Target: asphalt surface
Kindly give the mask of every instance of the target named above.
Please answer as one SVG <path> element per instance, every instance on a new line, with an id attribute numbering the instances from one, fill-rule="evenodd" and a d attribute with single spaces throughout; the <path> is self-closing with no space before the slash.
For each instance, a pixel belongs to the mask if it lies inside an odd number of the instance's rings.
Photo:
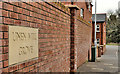
<path id="1" fill-rule="evenodd" d="M 88 73 L 91 74 L 89 73 L 94 74 L 95 73 L 96 74 L 96 72 L 99 73 L 104 73 L 104 74 L 108 72 L 111 73 L 113 73 L 118 74 L 118 70 L 120 73 L 119 68 L 120 65 L 118 61 L 119 59 L 118 60 L 120 53 L 120 51 L 119 52 L 118 54 L 118 48 L 120 50 L 120 46 L 119 48 L 119 46 L 115 46 L 109 45 L 107 46 L 106 47 L 106 52 L 103 54 L 105 55 L 103 55 L 99 58 L 96 59 L 96 62 L 88 62 L 84 64 L 78 68 L 78 72 L 83 72 L 81 73 L 88 74 Z"/>

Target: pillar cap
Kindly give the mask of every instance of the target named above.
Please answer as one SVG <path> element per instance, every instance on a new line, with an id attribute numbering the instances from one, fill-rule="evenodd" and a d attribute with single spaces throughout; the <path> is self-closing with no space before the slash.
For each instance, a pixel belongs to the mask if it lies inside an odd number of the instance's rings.
<path id="1" fill-rule="evenodd" d="M 73 8 L 77 10 L 81 9 L 76 5 L 64 5 L 69 8 Z"/>

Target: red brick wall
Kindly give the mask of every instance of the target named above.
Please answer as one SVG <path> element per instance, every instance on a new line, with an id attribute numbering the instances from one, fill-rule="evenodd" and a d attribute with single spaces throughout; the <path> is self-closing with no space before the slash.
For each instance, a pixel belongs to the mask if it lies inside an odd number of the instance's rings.
<path id="1" fill-rule="evenodd" d="M 76 24 L 75 29 L 76 27 L 75 32 L 75 36 L 76 34 L 75 39 L 75 49 L 77 49 L 77 67 L 78 67 L 84 63 L 84 62 L 88 60 L 88 50 L 90 53 L 91 49 L 90 51 L 91 47 L 91 35 L 92 29 L 91 31 L 92 27 L 90 25 L 86 25 L 88 24 L 81 22 L 78 18 Z"/>
<path id="2" fill-rule="evenodd" d="M 78 11 L 77 10 L 73 20 L 74 24 L 71 28 L 71 17 L 70 10 L 63 5 L 64 4 L 58 3 L 36 2 L 30 2 L 26 3 L 18 2 L 13 2 L 9 3 L 7 2 L 3 3 L 2 1 L 1 6 L 1 10 L 0 10 L 2 13 L 0 19 L 3 19 L 0 22 L 3 25 L 0 25 L 0 56 L 3 58 L 0 58 L 0 70 L 3 72 L 68 72 L 73 68 L 78 67 L 85 62 L 88 58 L 88 49 L 90 52 L 91 40 L 91 33 L 92 29 L 91 28 L 91 24 L 88 23 L 89 20 L 91 20 L 90 17 L 93 14 L 89 13 L 88 15 L 88 10 L 85 9 L 85 17 L 84 19 L 80 18 L 78 14 L 76 14 L 80 12 Z M 38 59 L 30 61 L 26 61 L 26 62 L 10 66 L 8 64 L 8 59 L 9 61 L 8 54 L 9 53 L 8 50 L 9 50 L 8 45 L 8 29 L 9 25 L 17 26 L 21 26 L 35 28 L 39 28 L 39 55 Z M 70 45 L 70 41 L 72 43 L 71 37 L 72 31 L 69 29 L 72 29 L 74 33 L 73 42 L 73 46 L 71 43 Z M 74 67 L 69 67 L 73 64 L 74 62 Z M 72 57 L 70 53 L 71 53 L 75 56 Z M 83 6 L 85 6 L 85 3 L 83 3 Z M 73 47 L 73 50 L 71 50 L 71 47 Z M 90 16 L 88 16 L 89 14 L 90 14 Z M 71 52 L 73 51 L 74 53 Z"/>
<path id="3" fill-rule="evenodd" d="M 106 22 L 104 22 L 103 25 L 104 29 L 103 27 L 103 46 L 105 44 L 106 46 Z"/>
<path id="4" fill-rule="evenodd" d="M 76 14 L 76 18 L 80 17 L 81 7 L 82 8 L 84 9 L 84 18 L 77 19 L 76 22 L 76 27 L 75 32 L 76 38 L 76 42 L 77 56 L 77 67 L 78 67 L 84 63 L 84 62 L 88 60 L 88 58 L 91 59 L 91 46 L 92 32 L 92 17 L 91 19 L 92 15 L 92 4 L 91 7 L 90 11 L 91 10 L 90 12 L 89 9 L 90 8 L 88 8 L 86 3 L 84 2 L 77 2 L 73 4 L 76 5 L 80 8 L 80 10 L 77 10 Z M 86 22 L 83 22 L 84 20 Z M 82 19 L 83 21 L 81 21 Z"/>
<path id="5" fill-rule="evenodd" d="M 70 13 L 69 9 L 64 7 L 65 6 L 59 3 L 50 3 L 38 2 L 40 3 L 32 2 L 25 3 L 19 2 L 13 2 L 9 3 L 5 2 L 6 3 L 1 3 L 1 8 L 0 12 L 2 12 L 1 16 L 2 22 L 0 22 L 4 25 L 0 25 L 0 70 L 3 72 L 69 72 L 70 70 Z M 39 28 L 39 56 L 37 60 L 34 60 L 10 66 L 8 64 L 8 59 L 9 61 L 8 54 L 9 53 L 8 50 L 9 50 L 8 45 L 8 25 L 21 26 L 35 28 Z"/>
<path id="6" fill-rule="evenodd" d="M 0 74 L 2 71 L 1 69 L 3 69 L 4 71 L 8 71 L 8 68 L 5 68 L 8 67 L 8 26 L 5 25 L 0 25 Z M 3 68 L 4 68 L 4 69 Z"/>
<path id="7" fill-rule="evenodd" d="M 103 49 L 103 54 L 106 50 L 106 22 L 104 22 L 103 25 L 103 40 L 102 38 L 103 42 L 103 46 L 104 44 Z"/>
<path id="8" fill-rule="evenodd" d="M 74 24 L 75 28 L 75 43 L 74 44 L 75 46 L 74 51 L 75 49 L 75 54 L 77 54 L 77 67 L 78 67 L 84 63 L 84 62 L 88 60 L 88 53 L 89 55 L 89 59 L 91 59 L 91 46 L 92 40 L 91 42 L 92 38 L 92 17 L 91 19 L 92 15 L 92 4 L 91 7 L 90 11 L 91 10 L 90 12 L 89 10 L 87 7 L 86 2 L 73 2 L 73 5 L 77 5 L 79 8 L 79 9 L 83 8 L 84 10 L 84 18 L 81 18 L 80 15 L 80 11 L 82 10 L 77 10 L 75 13 L 74 22 L 75 20 Z M 64 2 L 65 5 L 71 5 L 71 2 Z M 90 22 L 90 23 L 87 22 L 91 21 Z"/>

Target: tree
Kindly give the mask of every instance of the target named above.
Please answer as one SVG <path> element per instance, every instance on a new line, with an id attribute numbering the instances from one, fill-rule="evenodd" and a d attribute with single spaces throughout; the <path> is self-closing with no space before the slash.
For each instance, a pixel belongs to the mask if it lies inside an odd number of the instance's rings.
<path id="1" fill-rule="evenodd" d="M 107 43 L 119 43 L 120 42 L 120 16 L 119 16 L 119 10 L 116 10 L 115 14 L 112 10 L 109 10 L 107 14 L 108 15 L 108 19 L 107 19 L 107 25 L 106 25 L 107 28 L 106 30 L 107 31 L 107 34 L 106 34 L 107 35 Z M 119 16 L 119 17 L 118 16 Z M 118 18 L 117 18 L 118 17 Z"/>

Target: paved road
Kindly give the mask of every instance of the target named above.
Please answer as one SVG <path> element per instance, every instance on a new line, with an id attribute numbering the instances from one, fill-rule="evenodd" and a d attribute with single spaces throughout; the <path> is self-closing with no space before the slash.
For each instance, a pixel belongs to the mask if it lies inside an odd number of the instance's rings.
<path id="1" fill-rule="evenodd" d="M 80 67 L 78 68 L 78 72 L 118 72 L 118 67 L 119 69 L 118 64 L 118 46 L 114 46 L 108 45 L 110 46 L 106 46 L 107 49 L 104 55 L 103 55 L 99 58 L 97 58 L 96 62 L 89 62 L 84 64 Z"/>

